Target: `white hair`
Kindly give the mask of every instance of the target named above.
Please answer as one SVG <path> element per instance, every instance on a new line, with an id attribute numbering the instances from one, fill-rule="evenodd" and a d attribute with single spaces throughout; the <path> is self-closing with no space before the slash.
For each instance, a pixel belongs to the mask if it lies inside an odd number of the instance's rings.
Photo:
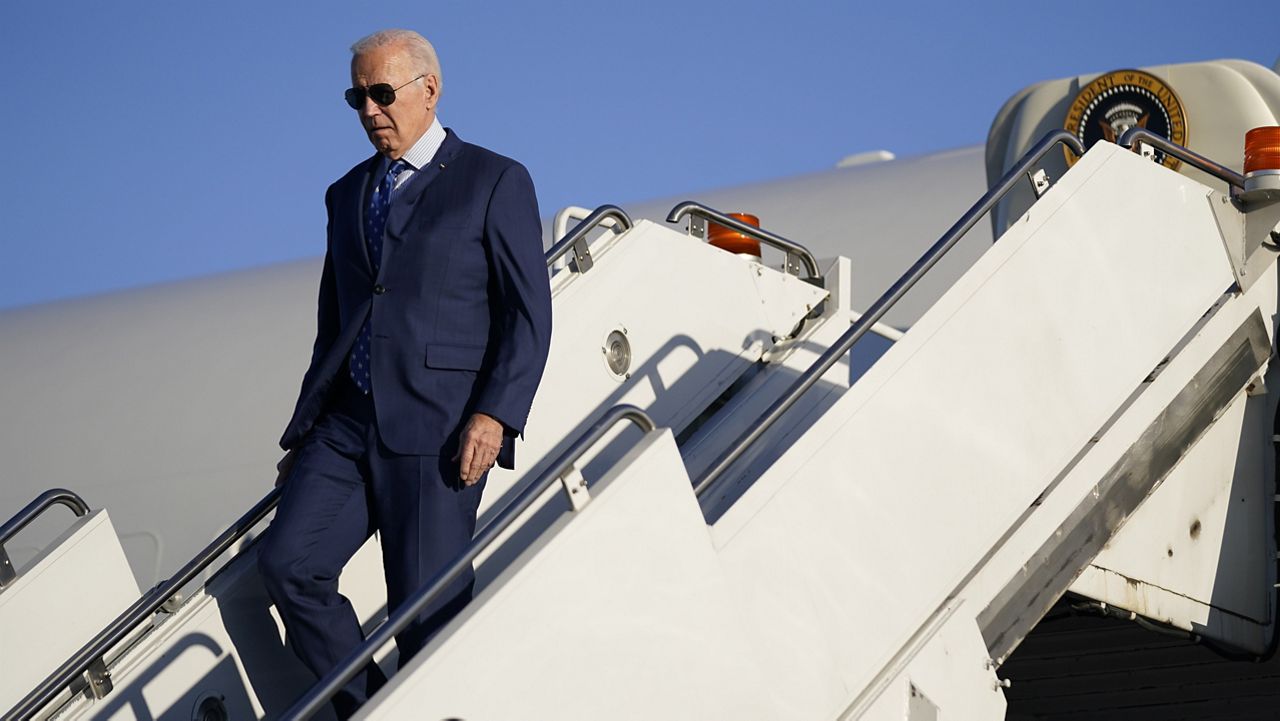
<path id="1" fill-rule="evenodd" d="M 427 39 L 415 31 L 404 29 L 386 29 L 372 33 L 355 42 L 350 49 L 354 57 L 377 48 L 394 45 L 403 48 L 418 73 L 425 75 L 434 75 L 437 79 L 437 94 L 441 93 L 444 85 L 439 62 L 435 49 Z"/>

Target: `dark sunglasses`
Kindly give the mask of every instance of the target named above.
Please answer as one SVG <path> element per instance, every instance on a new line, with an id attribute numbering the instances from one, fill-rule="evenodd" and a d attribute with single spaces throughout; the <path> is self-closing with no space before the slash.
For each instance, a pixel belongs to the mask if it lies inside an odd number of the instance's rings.
<path id="1" fill-rule="evenodd" d="M 378 105 L 384 107 L 393 104 L 396 98 L 396 91 L 416 81 L 425 77 L 425 75 L 420 75 L 394 89 L 389 83 L 377 83 L 366 88 L 358 87 L 353 87 L 346 90 L 344 96 L 346 101 L 351 108 L 358 109 L 364 106 L 367 97 L 371 99 Z"/>

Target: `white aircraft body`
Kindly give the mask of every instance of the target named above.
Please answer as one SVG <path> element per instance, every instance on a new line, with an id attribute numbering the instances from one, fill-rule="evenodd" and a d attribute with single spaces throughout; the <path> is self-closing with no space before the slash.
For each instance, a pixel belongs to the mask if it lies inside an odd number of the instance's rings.
<path id="1" fill-rule="evenodd" d="M 1082 75 L 1025 88 L 997 113 L 986 145 L 905 160 L 873 152 L 821 173 L 590 213 L 568 210 L 548 226 L 555 320 L 551 359 L 520 452 L 521 470 L 491 474 L 473 555 L 479 579 L 476 599 L 363 709 L 360 718 L 655 718 L 864 719 L 1273 718 L 1277 704 L 1275 387 L 1269 363 L 1275 341 L 1280 239 L 1280 164 L 1244 173 L 1244 134 L 1280 122 L 1280 75 L 1245 61 L 1215 61 Z M 7 718 L 233 719 L 326 717 L 324 686 L 299 666 L 256 576 L 254 542 L 270 513 L 278 439 L 310 354 L 318 260 L 0 312 L 0 403 L 14 420 L 0 436 L 6 466 L 0 503 L 0 605 L 0 708 Z M 341 585 L 365 620 L 371 658 L 395 668 L 375 538 L 348 564 Z M 715 220 L 764 243 L 763 259 L 725 252 L 702 238 Z M 76 507 L 22 510 L 50 487 L 79 494 L 46 498 Z M 720 215 L 734 210 L 759 216 L 763 234 Z"/>

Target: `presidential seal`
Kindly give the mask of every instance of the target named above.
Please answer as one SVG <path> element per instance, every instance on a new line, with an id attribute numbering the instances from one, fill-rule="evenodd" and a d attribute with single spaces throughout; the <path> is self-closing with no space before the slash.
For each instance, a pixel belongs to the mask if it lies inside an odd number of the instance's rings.
<path id="1" fill-rule="evenodd" d="M 1184 106 L 1173 89 L 1151 74 L 1137 70 L 1117 70 L 1100 76 L 1081 89 L 1070 106 L 1064 127 L 1078 137 L 1087 149 L 1100 140 L 1115 142 L 1127 130 L 1133 127 L 1143 127 L 1179 145 L 1186 145 L 1187 127 Z M 1156 161 L 1175 171 L 1181 162 L 1157 150 L 1155 154 Z M 1074 164 L 1078 157 L 1068 149 L 1064 149 L 1068 165 Z"/>

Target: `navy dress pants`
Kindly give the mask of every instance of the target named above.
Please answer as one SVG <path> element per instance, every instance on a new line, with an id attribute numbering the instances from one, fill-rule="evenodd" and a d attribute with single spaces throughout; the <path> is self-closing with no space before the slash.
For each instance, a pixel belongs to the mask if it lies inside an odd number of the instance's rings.
<path id="1" fill-rule="evenodd" d="M 277 512 L 259 548 L 259 567 L 268 593 L 282 617 L 290 644 L 306 666 L 320 678 L 363 641 L 363 633 L 350 602 L 338 592 L 338 577 L 345 564 L 375 530 L 380 534 L 390 613 L 455 558 L 472 539 L 483 482 L 465 488 L 458 480 L 458 466 L 447 456 L 407 456 L 390 453 L 380 442 L 371 397 L 360 393 L 343 372 L 331 404 L 297 452 L 296 461 L 284 485 Z M 470 600 L 475 577 L 469 571 L 396 638 L 400 667 Z M 350 717 L 386 680 L 376 665 L 370 664 L 335 696 L 332 703 L 340 718 Z"/>

